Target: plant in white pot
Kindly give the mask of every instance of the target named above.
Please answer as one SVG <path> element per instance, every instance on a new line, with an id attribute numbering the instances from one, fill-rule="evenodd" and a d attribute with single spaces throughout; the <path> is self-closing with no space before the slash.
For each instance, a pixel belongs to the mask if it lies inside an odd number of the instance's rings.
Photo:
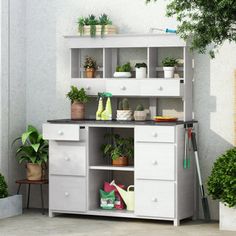
<path id="1" fill-rule="evenodd" d="M 147 76 L 147 64 L 145 63 L 136 63 L 135 66 L 135 72 L 136 78 L 146 78 Z"/>
<path id="2" fill-rule="evenodd" d="M 210 175 L 207 182 L 209 195 L 211 195 L 213 199 L 218 199 L 220 202 L 220 230 L 232 230 L 236 231 L 236 147 L 227 151 L 216 160 L 214 164 Z"/>
<path id="3" fill-rule="evenodd" d="M 178 63 L 177 59 L 176 59 L 172 57 L 167 57 L 163 59 L 162 62 L 164 73 L 164 78 L 174 78 L 174 75 L 175 67 Z"/>
<path id="4" fill-rule="evenodd" d="M 17 140 L 20 140 L 21 144 L 19 148 L 17 149 L 16 153 L 16 157 L 21 165 L 21 163 L 26 163 L 27 171 L 27 179 L 30 180 L 40 180 L 44 178 L 44 171 L 46 168 L 46 164 L 48 160 L 48 143 L 47 141 L 43 139 L 42 135 L 34 126 L 30 125 L 28 125 L 27 130 L 18 138 L 13 141 L 14 144 Z"/>
<path id="5" fill-rule="evenodd" d="M 117 66 L 116 69 L 116 71 L 113 76 L 116 78 L 127 78 L 131 77 L 131 70 L 132 70 L 131 66 L 129 62 L 127 62 L 127 63 L 121 66 Z"/>
<path id="6" fill-rule="evenodd" d="M 136 110 L 134 112 L 134 120 L 137 121 L 145 121 L 146 119 L 147 113 L 144 108 L 142 104 L 138 104 L 140 105 L 137 105 Z"/>
<path id="7" fill-rule="evenodd" d="M 22 195 L 17 195 L 9 196 L 8 191 L 8 187 L 4 177 L 0 172 L 0 219 L 1 219 L 18 215 L 21 215 L 22 213 Z"/>
<path id="8" fill-rule="evenodd" d="M 129 106 L 129 103 L 127 98 L 125 98 L 121 100 L 118 105 L 117 116 L 116 120 L 132 120 L 132 111 Z"/>

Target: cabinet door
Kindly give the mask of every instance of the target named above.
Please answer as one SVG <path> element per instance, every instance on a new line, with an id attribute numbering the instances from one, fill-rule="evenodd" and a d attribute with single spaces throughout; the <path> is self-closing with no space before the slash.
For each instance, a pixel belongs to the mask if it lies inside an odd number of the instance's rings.
<path id="1" fill-rule="evenodd" d="M 84 177 L 80 177 L 58 176 L 50 176 L 49 195 L 49 208 L 52 210 L 59 210 L 75 212 L 78 211 L 86 211 L 86 180 Z"/>
<path id="2" fill-rule="evenodd" d="M 50 141 L 49 154 L 49 168 L 50 174 L 65 175 L 74 175 L 85 176 L 86 174 L 86 147 L 85 143 L 75 142 Z"/>
<path id="3" fill-rule="evenodd" d="M 136 178 L 145 179 L 150 179 L 171 180 L 175 180 L 175 148 L 174 144 L 149 143 L 135 143 L 135 174 Z"/>
<path id="4" fill-rule="evenodd" d="M 135 214 L 137 215 L 151 217 L 174 218 L 175 214 L 175 183 L 167 181 L 147 180 L 136 180 L 135 187 Z"/>

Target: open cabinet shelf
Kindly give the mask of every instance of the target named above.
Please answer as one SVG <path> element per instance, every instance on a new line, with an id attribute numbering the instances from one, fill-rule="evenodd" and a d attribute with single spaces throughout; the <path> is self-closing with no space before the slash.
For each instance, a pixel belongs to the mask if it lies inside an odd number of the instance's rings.
<path id="1" fill-rule="evenodd" d="M 107 170 L 122 171 L 134 171 L 134 166 L 126 166 L 122 167 L 107 165 L 100 165 L 98 166 L 90 166 L 89 169 L 94 170 Z"/>

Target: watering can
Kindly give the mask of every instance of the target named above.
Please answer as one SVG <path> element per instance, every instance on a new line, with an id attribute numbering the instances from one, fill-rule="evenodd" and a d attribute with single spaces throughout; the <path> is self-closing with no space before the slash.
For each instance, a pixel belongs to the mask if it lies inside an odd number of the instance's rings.
<path id="1" fill-rule="evenodd" d="M 134 191 L 131 191 L 130 188 L 134 188 L 134 185 L 130 185 L 127 189 L 127 191 L 126 191 L 118 186 L 119 185 L 116 185 L 114 180 L 109 184 L 115 186 L 117 190 L 121 196 L 125 203 L 127 207 L 127 210 L 132 211 L 134 211 Z"/>

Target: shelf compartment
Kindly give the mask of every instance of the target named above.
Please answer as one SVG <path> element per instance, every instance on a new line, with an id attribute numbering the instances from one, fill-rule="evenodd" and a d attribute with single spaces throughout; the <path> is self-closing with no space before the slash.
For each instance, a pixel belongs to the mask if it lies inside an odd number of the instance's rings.
<path id="1" fill-rule="evenodd" d="M 88 211 L 88 214 L 96 215 L 101 216 L 119 217 L 124 217 L 131 218 L 135 217 L 135 215 L 133 211 L 127 211 L 126 209 L 122 210 L 114 209 L 108 210 L 97 208 L 93 209 L 92 209 Z"/>
<path id="2" fill-rule="evenodd" d="M 94 170 L 107 170 L 122 171 L 134 171 L 134 166 L 128 166 L 120 167 L 108 165 L 100 165 L 98 166 L 90 166 L 89 169 Z"/>

